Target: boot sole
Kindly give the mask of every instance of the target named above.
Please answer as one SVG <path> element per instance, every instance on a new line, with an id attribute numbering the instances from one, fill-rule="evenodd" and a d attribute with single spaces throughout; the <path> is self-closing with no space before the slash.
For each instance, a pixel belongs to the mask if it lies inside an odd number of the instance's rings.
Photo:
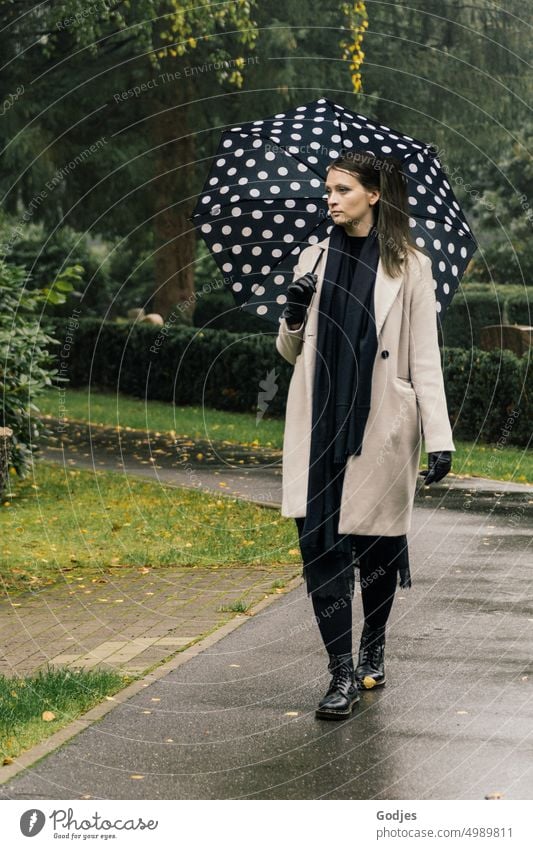
<path id="1" fill-rule="evenodd" d="M 321 709 L 316 709 L 315 714 L 315 718 L 329 720 L 342 720 L 348 718 L 352 713 L 355 706 L 360 702 L 358 698 L 357 700 L 353 701 L 349 709 L 343 712 L 337 711 L 329 711 Z"/>

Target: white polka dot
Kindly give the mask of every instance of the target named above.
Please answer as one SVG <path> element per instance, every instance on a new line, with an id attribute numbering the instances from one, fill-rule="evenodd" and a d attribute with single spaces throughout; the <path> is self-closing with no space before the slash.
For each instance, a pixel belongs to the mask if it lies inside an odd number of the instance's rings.
<path id="1" fill-rule="evenodd" d="M 241 283 L 240 282 L 236 282 L 232 284 L 232 290 L 236 292 L 240 292 L 242 289 L 243 288 Z"/>
<path id="2" fill-rule="evenodd" d="M 257 314 L 262 315 L 264 315 L 268 310 L 267 306 L 265 305 L 259 305 L 256 310 Z"/>
<path id="3" fill-rule="evenodd" d="M 210 233 L 212 229 L 210 224 L 206 223 L 201 226 L 201 231 L 204 233 Z"/>
<path id="4" fill-rule="evenodd" d="M 283 294 L 280 295 L 276 297 L 276 301 L 278 304 L 282 304 L 286 303 L 287 299 L 287 296 Z"/>
<path id="5" fill-rule="evenodd" d="M 216 243 L 212 245 L 212 248 L 211 248 L 214 253 L 217 253 L 223 250 L 223 246 L 219 243 Z"/>

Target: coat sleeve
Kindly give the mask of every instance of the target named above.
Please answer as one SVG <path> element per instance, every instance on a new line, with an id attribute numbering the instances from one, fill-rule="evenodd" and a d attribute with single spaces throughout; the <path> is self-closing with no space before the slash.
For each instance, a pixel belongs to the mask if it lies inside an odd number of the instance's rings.
<path id="1" fill-rule="evenodd" d="M 303 341 L 306 318 L 299 329 L 290 330 L 284 317 L 280 322 L 278 333 L 276 340 L 276 347 L 279 354 L 287 360 L 291 365 L 295 364 L 298 354 L 300 353 Z M 302 258 L 306 248 L 300 255 L 298 262 L 294 268 L 292 282 L 296 280 L 305 273 L 302 269 Z"/>
<path id="2" fill-rule="evenodd" d="M 417 397 L 417 401 L 421 416 L 422 432 L 427 453 L 439 451 L 455 451 L 445 395 L 444 382 L 438 338 L 435 287 L 430 258 L 418 252 L 419 266 L 418 278 L 413 288 L 410 312 L 410 327 L 409 358 L 411 381 Z"/>

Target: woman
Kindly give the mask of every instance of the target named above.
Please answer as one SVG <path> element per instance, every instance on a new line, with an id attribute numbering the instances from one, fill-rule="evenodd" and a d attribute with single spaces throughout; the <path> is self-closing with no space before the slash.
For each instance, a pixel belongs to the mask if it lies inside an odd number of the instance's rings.
<path id="1" fill-rule="evenodd" d="M 402 588 L 411 586 L 406 534 L 410 527 L 423 435 L 429 470 L 423 472 L 426 484 L 439 480 L 450 471 L 453 443 L 446 402 L 437 333 L 435 288 L 430 259 L 414 246 L 411 239 L 405 177 L 397 159 L 346 150 L 327 169 L 326 188 L 329 211 L 334 223 L 329 237 L 302 250 L 290 285 L 276 343 L 278 352 L 294 366 L 288 394 L 283 452 L 283 516 L 296 518 L 303 563 L 303 574 L 324 644 L 328 652 L 331 683 L 315 714 L 320 719 L 344 719 L 359 699 L 358 691 L 384 684 L 385 627 L 393 602 L 398 577 Z M 364 616 L 357 668 L 352 660 L 352 605 L 355 583 L 354 564 L 358 565 Z"/>

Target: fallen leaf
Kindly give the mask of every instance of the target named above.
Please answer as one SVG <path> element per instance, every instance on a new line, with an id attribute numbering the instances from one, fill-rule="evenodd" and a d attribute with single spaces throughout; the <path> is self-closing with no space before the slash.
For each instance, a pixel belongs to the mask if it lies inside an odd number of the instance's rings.
<path id="1" fill-rule="evenodd" d="M 46 722 L 48 722 L 52 721 L 56 718 L 55 714 L 51 711 L 44 711 L 42 714 L 42 720 Z"/>

